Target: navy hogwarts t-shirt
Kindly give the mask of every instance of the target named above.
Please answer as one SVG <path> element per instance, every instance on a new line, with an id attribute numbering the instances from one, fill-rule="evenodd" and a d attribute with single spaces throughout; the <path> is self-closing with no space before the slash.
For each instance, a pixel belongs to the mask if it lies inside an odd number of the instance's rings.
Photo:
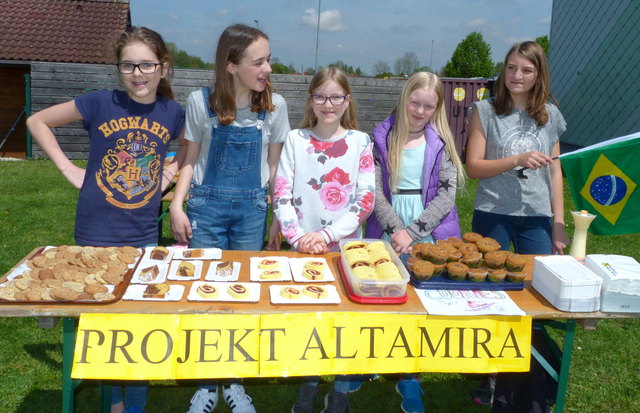
<path id="1" fill-rule="evenodd" d="M 142 246 L 157 242 L 157 219 L 161 198 L 161 185 L 164 160 L 170 140 L 179 137 L 184 127 L 184 110 L 174 101 L 158 97 L 153 104 L 141 104 L 130 99 L 126 92 L 117 90 L 102 90 L 83 95 L 75 99 L 75 104 L 84 120 L 84 127 L 90 134 L 90 151 L 85 177 L 79 196 L 76 214 L 75 238 L 78 245 L 101 246 Z"/>

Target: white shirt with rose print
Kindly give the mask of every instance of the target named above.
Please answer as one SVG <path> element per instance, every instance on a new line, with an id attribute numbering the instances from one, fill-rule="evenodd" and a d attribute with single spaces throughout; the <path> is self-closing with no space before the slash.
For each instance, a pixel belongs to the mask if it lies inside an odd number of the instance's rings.
<path id="1" fill-rule="evenodd" d="M 318 139 L 307 129 L 296 129 L 290 131 L 285 141 L 278 168 L 273 197 L 273 209 L 281 225 L 281 230 L 287 241 L 295 250 L 299 238 L 308 232 L 319 232 L 323 234 L 330 250 L 338 250 L 338 240 L 349 237 L 359 237 L 361 233 L 361 225 L 373 211 L 375 187 L 375 171 L 371 140 L 367 134 L 356 130 L 347 130 L 341 137 L 326 141 Z"/>

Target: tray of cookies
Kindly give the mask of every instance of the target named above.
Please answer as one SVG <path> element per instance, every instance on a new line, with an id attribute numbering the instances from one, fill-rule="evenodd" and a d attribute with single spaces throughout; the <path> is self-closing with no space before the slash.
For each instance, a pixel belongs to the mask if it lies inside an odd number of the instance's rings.
<path id="1" fill-rule="evenodd" d="M 107 304 L 119 300 L 123 295 L 142 254 L 140 249 L 132 247 L 85 247 L 64 245 L 43 247 L 36 250 L 0 281 L 0 303 L 24 303 L 28 304 L 49 303 L 58 303 Z"/>
<path id="2" fill-rule="evenodd" d="M 344 239 L 340 241 L 341 257 L 339 264 L 339 269 L 349 296 L 351 300 L 362 303 L 393 304 L 402 303 L 407 301 L 406 287 L 409 281 L 409 274 L 390 244 L 386 241 L 375 239 Z"/>
<path id="3" fill-rule="evenodd" d="M 341 301 L 335 286 L 326 284 L 320 285 L 311 284 L 307 285 L 269 285 L 270 300 L 272 304 L 339 304 Z"/>
<path id="4" fill-rule="evenodd" d="M 461 239 L 456 237 L 450 237 L 446 240 L 437 240 L 435 244 L 427 243 L 417 243 L 413 245 L 411 254 L 402 254 L 401 259 L 411 276 L 410 282 L 415 288 L 424 289 L 520 290 L 524 289 L 524 280 L 526 275 L 524 271 L 526 260 L 524 256 L 507 251 L 500 250 L 500 244 L 494 239 L 471 232 L 463 234 Z"/>

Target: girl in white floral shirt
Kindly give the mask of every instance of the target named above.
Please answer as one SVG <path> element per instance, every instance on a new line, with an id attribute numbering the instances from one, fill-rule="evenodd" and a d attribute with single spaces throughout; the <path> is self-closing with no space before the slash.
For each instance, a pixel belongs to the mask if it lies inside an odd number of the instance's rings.
<path id="1" fill-rule="evenodd" d="M 339 239 L 361 236 L 361 225 L 371 213 L 374 205 L 375 177 L 371 140 L 367 134 L 358 130 L 355 103 L 351 100 L 349 83 L 344 73 L 336 68 L 328 68 L 317 73 L 310 82 L 306 110 L 300 129 L 292 130 L 287 136 L 281 156 L 275 181 L 273 208 L 280 225 L 282 233 L 293 249 L 303 253 L 321 254 L 336 249 Z"/>

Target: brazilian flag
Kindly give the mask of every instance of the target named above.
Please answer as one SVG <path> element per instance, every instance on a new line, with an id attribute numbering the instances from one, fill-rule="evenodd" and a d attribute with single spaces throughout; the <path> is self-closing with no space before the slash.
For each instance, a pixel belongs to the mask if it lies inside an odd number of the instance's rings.
<path id="1" fill-rule="evenodd" d="M 562 167 L 569 183 L 574 202 L 578 210 L 585 210 L 597 216 L 589 228 L 590 232 L 601 235 L 628 234 L 640 232 L 640 167 L 640 132 L 613 139 L 568 153 L 560 155 Z"/>

